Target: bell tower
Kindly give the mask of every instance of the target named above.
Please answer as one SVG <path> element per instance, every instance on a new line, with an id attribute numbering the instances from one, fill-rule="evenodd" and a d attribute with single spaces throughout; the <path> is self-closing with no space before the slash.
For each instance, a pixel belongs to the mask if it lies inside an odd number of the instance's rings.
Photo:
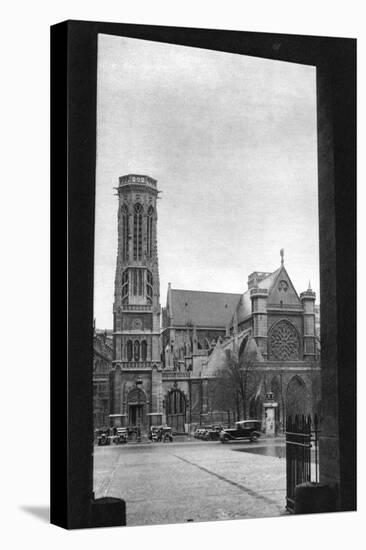
<path id="1" fill-rule="evenodd" d="M 119 185 L 116 189 L 118 198 L 118 242 L 113 313 L 113 370 L 111 374 L 111 416 L 113 425 L 147 428 L 149 424 L 161 421 L 162 400 L 161 391 L 160 315 L 160 299 L 157 245 L 157 181 L 146 175 L 129 174 L 119 178 Z"/>

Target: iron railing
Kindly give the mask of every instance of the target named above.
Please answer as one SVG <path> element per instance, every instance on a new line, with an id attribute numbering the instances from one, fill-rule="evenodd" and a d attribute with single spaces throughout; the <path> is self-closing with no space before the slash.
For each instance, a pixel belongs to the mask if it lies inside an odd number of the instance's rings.
<path id="1" fill-rule="evenodd" d="M 307 482 L 313 482 L 318 483 L 319 476 L 318 451 L 318 419 L 316 414 L 312 422 L 310 415 L 306 417 L 303 415 L 296 417 L 288 416 L 286 427 L 286 509 L 293 514 L 295 506 L 295 489 L 297 485 Z"/>

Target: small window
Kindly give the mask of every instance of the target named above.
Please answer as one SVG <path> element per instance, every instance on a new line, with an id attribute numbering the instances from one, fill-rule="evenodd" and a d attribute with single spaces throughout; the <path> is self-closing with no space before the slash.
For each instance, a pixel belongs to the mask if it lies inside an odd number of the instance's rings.
<path id="1" fill-rule="evenodd" d="M 147 344 L 146 340 L 143 340 L 141 344 L 141 357 L 142 361 L 146 361 L 147 357 Z"/>
<path id="2" fill-rule="evenodd" d="M 148 210 L 147 225 L 147 255 L 148 259 L 152 259 L 152 253 L 153 233 L 153 218 L 154 210 L 151 205 Z"/>
<path id="3" fill-rule="evenodd" d="M 129 285 L 129 281 L 128 270 L 126 270 L 123 272 L 122 279 L 122 304 L 124 304 L 128 303 Z"/>
<path id="4" fill-rule="evenodd" d="M 127 342 L 127 359 L 129 362 L 132 361 L 133 355 L 133 347 L 132 342 L 133 341 L 129 340 Z"/>
<path id="5" fill-rule="evenodd" d="M 126 205 L 124 204 L 122 207 L 122 258 L 124 262 L 128 261 L 129 253 L 128 249 L 129 241 L 129 237 L 128 216 L 128 210 Z"/>
<path id="6" fill-rule="evenodd" d="M 153 292 L 153 279 L 152 275 L 150 271 L 147 271 L 146 290 L 147 299 L 148 303 L 152 304 Z"/>
<path id="7" fill-rule="evenodd" d="M 137 362 L 140 360 L 140 343 L 137 339 L 134 343 L 134 361 Z"/>
<path id="8" fill-rule="evenodd" d="M 142 260 L 142 216 L 143 208 L 141 204 L 137 203 L 134 207 L 134 215 L 133 240 L 134 260 Z"/>

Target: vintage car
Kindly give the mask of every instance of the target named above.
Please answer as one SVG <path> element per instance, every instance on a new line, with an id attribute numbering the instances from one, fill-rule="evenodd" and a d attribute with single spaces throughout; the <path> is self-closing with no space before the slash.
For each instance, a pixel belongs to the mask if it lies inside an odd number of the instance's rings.
<path id="1" fill-rule="evenodd" d="M 194 438 L 199 439 L 203 439 L 203 437 L 207 430 L 207 428 L 197 428 L 194 433 Z"/>
<path id="2" fill-rule="evenodd" d="M 168 442 L 173 442 L 172 428 L 168 426 L 163 426 L 162 429 L 162 440 L 163 442 L 170 441 Z"/>
<path id="3" fill-rule="evenodd" d="M 161 441 L 161 434 L 162 426 L 152 426 L 151 425 L 150 430 L 148 437 L 152 442 L 159 441 Z"/>
<path id="4" fill-rule="evenodd" d="M 108 432 L 106 431 L 100 431 L 97 436 L 97 440 L 98 446 L 105 446 L 110 445 L 110 437 Z"/>
<path id="5" fill-rule="evenodd" d="M 227 429 L 222 430 L 220 434 L 220 442 L 225 443 L 231 441 L 245 440 L 256 441 L 260 436 L 261 422 L 257 420 L 243 420 L 235 423 L 235 428 Z"/>
<path id="6" fill-rule="evenodd" d="M 148 436 L 151 441 L 164 442 L 168 441 L 172 442 L 173 440 L 172 432 L 172 428 L 168 426 L 164 426 L 162 425 L 160 426 L 151 426 L 149 436 Z"/>
<path id="7" fill-rule="evenodd" d="M 220 426 L 214 426 L 212 427 L 208 427 L 202 435 L 202 439 L 206 441 L 216 441 L 220 439 L 220 433 L 222 432 L 223 428 Z"/>
<path id="8" fill-rule="evenodd" d="M 128 429 L 126 428 L 117 428 L 116 432 L 114 436 L 112 436 L 112 440 L 114 444 L 123 444 L 127 443 L 128 437 Z"/>

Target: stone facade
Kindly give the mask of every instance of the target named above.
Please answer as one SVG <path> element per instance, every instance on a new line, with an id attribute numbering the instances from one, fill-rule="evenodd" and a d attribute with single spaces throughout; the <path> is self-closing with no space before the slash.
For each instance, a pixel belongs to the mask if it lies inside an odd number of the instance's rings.
<path id="1" fill-rule="evenodd" d="M 94 330 L 93 347 L 93 411 L 94 429 L 101 429 L 109 427 L 110 423 L 109 415 L 110 413 L 110 374 L 112 367 L 113 346 L 112 339 L 106 331 L 100 331 Z"/>
<path id="2" fill-rule="evenodd" d="M 309 286 L 308 290 L 298 295 L 284 266 L 283 251 L 279 268 L 273 272 L 253 272 L 248 279 L 248 289 L 242 294 L 233 294 L 173 289 L 169 283 L 166 307 L 162 309 L 161 319 L 157 241 L 157 182 L 148 176 L 132 174 L 119 178 L 118 194 L 118 244 L 113 312 L 113 351 L 109 366 L 109 415 L 112 426 L 140 427 L 145 432 L 150 425 L 166 423 L 177 433 L 185 433 L 198 425 L 210 423 L 229 424 L 239 416 L 263 418 L 264 412 L 263 403 L 267 392 L 271 391 L 278 405 L 276 416 L 277 429 L 283 427 L 287 413 L 312 414 L 319 411 L 320 395 L 319 328 L 319 311 L 315 306 L 315 294 Z M 257 376 L 256 385 L 247 396 L 245 410 L 239 411 L 226 404 L 217 405 L 215 398 L 218 374 L 227 364 L 229 357 L 241 361 L 249 355 Z"/>
<path id="3" fill-rule="evenodd" d="M 160 295 L 157 247 L 157 215 L 156 202 L 158 193 L 156 180 L 148 176 L 131 174 L 119 178 L 119 186 L 116 188 L 119 202 L 118 211 L 118 244 L 113 313 L 113 365 L 111 377 L 111 418 L 114 426 L 138 426 L 145 430 L 152 423 L 161 423 L 162 419 L 161 363 L 160 342 Z"/>

